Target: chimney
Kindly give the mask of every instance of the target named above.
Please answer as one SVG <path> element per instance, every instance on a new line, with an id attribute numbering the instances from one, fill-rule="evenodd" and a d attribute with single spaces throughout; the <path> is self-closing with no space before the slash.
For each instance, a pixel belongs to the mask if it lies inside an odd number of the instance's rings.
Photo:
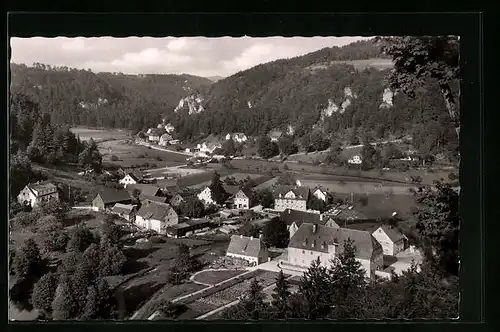
<path id="1" fill-rule="evenodd" d="M 313 233 L 314 235 L 317 231 L 317 224 L 313 224 Z"/>

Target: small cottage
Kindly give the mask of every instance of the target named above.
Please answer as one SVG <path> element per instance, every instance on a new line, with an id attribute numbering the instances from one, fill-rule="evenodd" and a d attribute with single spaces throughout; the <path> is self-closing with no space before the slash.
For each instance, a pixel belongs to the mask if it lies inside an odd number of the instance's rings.
<path id="1" fill-rule="evenodd" d="M 234 196 L 234 208 L 239 209 L 249 209 L 251 206 L 252 196 L 252 191 L 249 189 L 240 189 Z"/>
<path id="2" fill-rule="evenodd" d="M 320 188 L 317 188 L 312 191 L 312 195 L 317 198 L 325 202 L 327 201 L 327 192 L 324 190 Z"/>
<path id="3" fill-rule="evenodd" d="M 248 261 L 251 265 L 258 265 L 268 261 L 269 259 L 269 254 L 266 245 L 262 242 L 261 238 L 248 237 L 241 235 L 233 235 L 229 244 L 226 254 L 226 256 L 241 259 Z"/>
<path id="4" fill-rule="evenodd" d="M 394 256 L 396 255 L 405 249 L 405 240 L 407 240 L 406 236 L 403 234 L 396 228 L 386 225 L 382 225 L 375 230 L 372 234 L 373 236 L 382 246 L 384 255 L 389 255 Z"/>
<path id="5" fill-rule="evenodd" d="M 140 183 L 144 181 L 144 177 L 143 176 L 140 172 L 134 171 L 130 172 L 126 172 L 123 178 L 119 180 L 119 183 L 123 185 L 125 187 L 132 184 L 136 184 Z"/>
<path id="6" fill-rule="evenodd" d="M 131 204 L 131 198 L 128 192 L 123 189 L 119 189 L 107 188 L 99 192 L 98 192 L 92 202 L 93 210 L 98 211 L 111 210 L 116 203 L 127 204 Z"/>
<path id="7" fill-rule="evenodd" d="M 207 186 L 197 195 L 198 199 L 203 202 L 206 206 L 213 204 L 216 204 L 212 197 L 212 193 L 209 187 Z"/>
<path id="8" fill-rule="evenodd" d="M 166 234 L 167 227 L 174 225 L 178 223 L 178 216 L 174 209 L 168 204 L 156 203 L 158 202 L 145 201 L 137 213 L 135 223 L 138 227 L 149 230 L 155 231 L 161 234 Z"/>

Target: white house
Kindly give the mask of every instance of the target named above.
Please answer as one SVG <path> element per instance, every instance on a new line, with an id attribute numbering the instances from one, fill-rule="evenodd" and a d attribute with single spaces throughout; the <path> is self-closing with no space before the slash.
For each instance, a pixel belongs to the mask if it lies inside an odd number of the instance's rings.
<path id="1" fill-rule="evenodd" d="M 307 201 L 309 197 L 309 188 L 303 187 L 287 188 L 285 185 L 276 189 L 274 193 L 275 203 L 274 209 L 278 211 L 283 211 L 287 209 L 291 209 L 301 211 L 307 211 Z"/>
<path id="2" fill-rule="evenodd" d="M 313 190 L 312 195 L 321 200 L 325 202 L 327 201 L 327 192 L 323 190 L 320 188 L 315 188 L 317 189 Z"/>
<path id="3" fill-rule="evenodd" d="M 269 259 L 269 254 L 266 245 L 262 241 L 260 237 L 258 238 L 248 237 L 240 235 L 233 235 L 229 244 L 226 254 L 226 256 L 241 259 L 247 261 L 252 265 L 258 265 L 268 261 Z"/>
<path id="4" fill-rule="evenodd" d="M 348 163 L 351 164 L 362 164 L 362 159 L 359 155 L 356 155 L 352 156 L 352 157 L 348 159 Z"/>
<path id="5" fill-rule="evenodd" d="M 215 204 L 217 203 L 213 200 L 211 191 L 209 187 L 206 187 L 204 190 L 197 195 L 198 199 L 204 203 L 206 205 Z"/>
<path id="6" fill-rule="evenodd" d="M 251 202 L 252 194 L 250 190 L 246 189 L 241 189 L 235 194 L 234 199 L 234 208 L 239 209 L 249 209 L 251 206 Z"/>
<path id="7" fill-rule="evenodd" d="M 228 140 L 232 138 L 232 140 L 239 143 L 243 143 L 247 141 L 248 140 L 247 136 L 243 133 L 232 133 L 234 134 L 229 133 L 225 136 L 226 140 Z"/>
<path id="8" fill-rule="evenodd" d="M 143 181 L 145 179 L 144 178 L 141 173 L 135 172 L 129 172 L 125 174 L 125 175 L 121 180 L 120 178 L 119 183 L 123 185 L 125 188 L 129 185 L 137 184 Z"/>
<path id="9" fill-rule="evenodd" d="M 288 269 L 296 271 L 306 271 L 310 266 L 313 261 L 319 258 L 322 266 L 329 268 L 332 260 L 343 251 L 344 241 L 348 239 L 353 240 L 356 247 L 355 257 L 365 271 L 367 279 L 375 277 L 375 271 L 383 269 L 383 251 L 382 247 L 373 237 L 370 232 L 357 230 L 334 227 L 329 227 L 321 225 L 308 223 L 303 223 L 291 238 L 288 247 L 288 259 L 285 261 L 280 261 L 280 267 L 285 270 Z"/>
<path id="10" fill-rule="evenodd" d="M 155 231 L 161 234 L 166 234 L 167 227 L 174 225 L 178 223 L 178 216 L 174 209 L 168 204 L 161 203 L 149 201 L 145 201 L 139 210 L 136 215 L 135 222 L 136 225 L 141 228 Z"/>
<path id="11" fill-rule="evenodd" d="M 386 225 L 382 225 L 372 233 L 373 237 L 382 245 L 384 255 L 389 255 L 394 256 L 405 249 L 405 240 L 407 240 L 406 236 L 399 231 L 395 228 Z"/>
<path id="12" fill-rule="evenodd" d="M 180 143 L 180 140 L 176 139 L 174 140 L 170 140 L 169 143 L 171 145 L 176 145 Z"/>
<path id="13" fill-rule="evenodd" d="M 167 123 L 169 124 L 165 125 L 165 127 L 164 127 L 168 134 L 169 132 L 169 134 L 172 133 L 175 129 L 175 128 L 171 123 Z"/>
<path id="14" fill-rule="evenodd" d="M 17 199 L 20 204 L 28 204 L 32 207 L 38 206 L 41 203 L 47 202 L 53 200 L 59 200 L 58 188 L 54 184 L 47 182 L 39 183 L 29 184 L 24 187 L 18 195 Z"/>
<path id="15" fill-rule="evenodd" d="M 172 140 L 172 136 L 167 133 L 164 134 L 160 136 L 159 145 L 164 146 L 165 146 L 169 143 L 168 142 Z"/>
<path id="16" fill-rule="evenodd" d="M 161 132 L 158 128 L 155 128 L 148 130 L 148 140 L 151 142 L 159 142 L 161 134 Z"/>
<path id="17" fill-rule="evenodd" d="M 200 152 L 203 152 L 208 154 L 212 154 L 217 148 L 221 148 L 222 146 L 222 144 L 218 143 L 208 143 L 204 142 L 199 148 L 200 148 Z"/>

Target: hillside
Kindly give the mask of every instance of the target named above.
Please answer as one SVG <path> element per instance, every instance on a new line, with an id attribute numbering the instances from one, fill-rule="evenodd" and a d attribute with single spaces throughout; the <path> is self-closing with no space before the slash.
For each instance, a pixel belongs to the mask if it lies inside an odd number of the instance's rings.
<path id="1" fill-rule="evenodd" d="M 112 73 L 93 73 L 89 71 L 64 68 L 54 68 L 40 64 L 30 67 L 12 64 L 12 92 L 27 95 L 34 102 L 40 104 L 40 109 L 51 114 L 52 123 L 120 128 L 139 130 L 156 125 L 163 117 L 174 124 L 181 140 L 198 140 L 210 134 L 221 135 L 230 132 L 243 132 L 249 135 L 264 135 L 272 129 L 286 130 L 300 137 L 315 130 L 322 130 L 326 137 L 346 140 L 365 137 L 384 138 L 409 134 L 413 136 L 415 144 L 427 152 L 442 150 L 456 150 L 456 137 L 446 112 L 444 101 L 434 82 L 422 87 L 413 99 L 390 90 L 384 82 L 392 64 L 372 40 L 353 43 L 342 47 L 325 48 L 302 56 L 265 63 L 214 82 L 207 78 L 185 75 L 127 75 Z"/>
<path id="2" fill-rule="evenodd" d="M 63 67 L 53 67 L 40 64 L 35 64 L 31 67 L 11 63 L 11 93 L 27 95 L 34 102 L 38 103 L 42 111 L 51 113 L 52 123 L 118 128 L 125 128 L 138 130 L 156 124 L 163 114 L 174 109 L 181 99 L 195 93 L 201 92 L 213 82 L 208 79 L 189 75 L 127 75 L 116 73 L 94 73 L 90 71 Z"/>

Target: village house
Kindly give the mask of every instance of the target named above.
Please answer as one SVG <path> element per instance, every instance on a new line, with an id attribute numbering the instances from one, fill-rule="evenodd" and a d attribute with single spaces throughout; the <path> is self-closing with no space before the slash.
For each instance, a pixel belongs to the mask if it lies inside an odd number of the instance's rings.
<path id="1" fill-rule="evenodd" d="M 206 219 L 192 219 L 181 223 L 175 224 L 167 227 L 167 235 L 175 238 L 179 238 L 200 232 L 206 231 L 210 229 L 210 221 Z"/>
<path id="2" fill-rule="evenodd" d="M 244 133 L 232 133 L 234 134 L 228 133 L 225 137 L 226 140 L 232 139 L 234 141 L 239 143 L 243 143 L 247 141 L 248 138 L 247 137 Z"/>
<path id="3" fill-rule="evenodd" d="M 170 205 L 177 207 L 181 205 L 185 200 L 183 196 L 179 192 L 172 197 L 170 201 Z"/>
<path id="4" fill-rule="evenodd" d="M 362 159 L 359 155 L 356 155 L 352 156 L 352 157 L 348 159 L 348 163 L 351 164 L 358 165 L 362 164 Z"/>
<path id="5" fill-rule="evenodd" d="M 50 182 L 40 182 L 26 185 L 20 193 L 18 194 L 17 199 L 20 204 L 27 204 L 33 207 L 37 207 L 40 203 L 44 203 L 53 200 L 59 200 L 59 195 L 58 188 Z"/>
<path id="6" fill-rule="evenodd" d="M 152 202 L 163 203 L 167 203 L 168 199 L 167 197 L 151 196 L 145 195 L 141 195 L 140 198 L 141 204 L 143 204 L 147 201 Z"/>
<path id="7" fill-rule="evenodd" d="M 98 211 L 111 210 L 113 206 L 117 203 L 126 204 L 131 204 L 131 198 L 129 194 L 125 189 L 121 189 L 105 188 L 105 189 L 97 193 L 95 197 L 92 202 L 92 207 L 94 211 Z"/>
<path id="8" fill-rule="evenodd" d="M 289 233 L 290 239 L 304 222 L 323 225 L 329 227 L 339 227 L 339 225 L 329 216 L 317 213 L 314 213 L 289 209 L 287 209 L 280 214 L 280 218 L 287 226 Z"/>
<path id="9" fill-rule="evenodd" d="M 135 219 L 136 207 L 135 205 L 127 204 L 116 203 L 113 207 L 111 211 L 114 214 L 124 219 L 129 222 L 134 222 Z"/>
<path id="10" fill-rule="evenodd" d="M 320 188 L 317 188 L 312 191 L 312 195 L 317 198 L 325 202 L 327 201 L 327 192 Z"/>
<path id="11" fill-rule="evenodd" d="M 278 142 L 282 135 L 282 132 L 277 130 L 274 130 L 269 133 L 269 137 L 272 142 Z"/>
<path id="12" fill-rule="evenodd" d="M 268 250 L 266 246 L 262 241 L 260 237 L 258 238 L 248 237 L 241 235 L 233 235 L 229 244 L 226 254 L 226 256 L 241 259 L 247 261 L 252 265 L 258 265 L 268 261 L 269 259 L 269 255 Z"/>
<path id="13" fill-rule="evenodd" d="M 215 150 L 222 147 L 222 144 L 219 142 L 204 142 L 199 148 L 200 153 L 211 154 L 213 154 Z"/>
<path id="14" fill-rule="evenodd" d="M 175 129 L 175 127 L 170 123 L 169 123 L 165 125 L 164 128 L 167 133 L 171 134 Z"/>
<path id="15" fill-rule="evenodd" d="M 309 196 L 309 188 L 305 187 L 293 187 L 281 186 L 274 191 L 275 205 L 274 209 L 278 211 L 283 211 L 288 208 L 293 210 L 306 211 L 307 209 L 307 203 Z"/>
<path id="16" fill-rule="evenodd" d="M 144 181 L 144 177 L 143 176 L 140 172 L 133 171 L 131 172 L 127 172 L 122 179 L 119 180 L 119 183 L 123 185 L 125 188 L 129 185 L 134 185 L 140 183 Z"/>
<path id="17" fill-rule="evenodd" d="M 375 271 L 383 269 L 383 251 L 382 247 L 370 232 L 342 228 L 328 227 L 322 225 L 307 223 L 303 223 L 290 240 L 287 251 L 289 258 L 285 261 L 280 261 L 280 268 L 298 271 L 306 271 L 310 266 L 313 261 L 319 258 L 321 265 L 327 268 L 331 266 L 331 262 L 343 251 L 344 241 L 351 239 L 356 249 L 355 257 L 365 271 L 367 278 L 375 278 Z"/>
<path id="18" fill-rule="evenodd" d="M 174 209 L 168 204 L 157 203 L 157 202 L 146 201 L 139 210 L 136 215 L 135 224 L 139 227 L 143 229 L 152 230 L 157 232 L 160 234 L 166 234 L 167 227 L 174 225 L 178 223 L 178 216 Z"/>
<path id="19" fill-rule="evenodd" d="M 148 138 L 149 142 L 158 143 L 160 139 L 161 133 L 162 135 L 162 130 L 161 130 L 157 128 L 150 128 L 152 129 L 148 130 Z"/>
<path id="20" fill-rule="evenodd" d="M 397 229 L 393 227 L 386 225 L 382 225 L 375 230 L 372 234 L 373 236 L 382 246 L 384 255 L 394 256 L 401 252 L 405 249 L 405 239 L 407 242 L 407 237 Z"/>
<path id="21" fill-rule="evenodd" d="M 212 204 L 216 204 L 212 197 L 212 193 L 209 187 L 207 186 L 197 195 L 198 199 L 202 202 L 207 206 Z"/>
<path id="22" fill-rule="evenodd" d="M 159 141 L 159 145 L 162 146 L 167 146 L 169 141 L 173 140 L 172 139 L 172 136 L 170 134 L 166 133 L 162 135 L 161 134 Z"/>
<path id="23" fill-rule="evenodd" d="M 252 199 L 252 191 L 249 189 L 240 189 L 234 196 L 234 208 L 239 209 L 248 209 L 251 207 Z"/>

